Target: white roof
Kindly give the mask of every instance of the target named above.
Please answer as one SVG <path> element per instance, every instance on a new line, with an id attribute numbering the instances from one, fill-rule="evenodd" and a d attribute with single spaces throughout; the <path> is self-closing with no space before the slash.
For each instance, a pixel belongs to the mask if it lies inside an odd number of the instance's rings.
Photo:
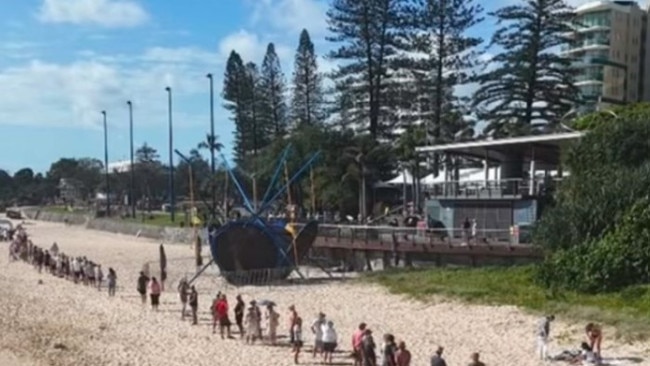
<path id="1" fill-rule="evenodd" d="M 126 172 L 130 171 L 130 164 L 131 164 L 130 160 L 123 160 L 125 161 L 121 161 L 113 162 L 109 163 L 108 166 L 109 173 L 117 172 L 120 173 Z"/>
<path id="2" fill-rule="evenodd" d="M 402 185 L 406 183 L 407 184 L 413 184 L 413 177 L 408 171 L 404 171 L 399 174 L 399 175 L 392 179 L 383 183 L 383 184 L 390 185 Z"/>

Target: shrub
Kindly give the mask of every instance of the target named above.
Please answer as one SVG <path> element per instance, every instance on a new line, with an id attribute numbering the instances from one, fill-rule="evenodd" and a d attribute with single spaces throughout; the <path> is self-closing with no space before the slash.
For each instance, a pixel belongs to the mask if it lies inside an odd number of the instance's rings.
<path id="1" fill-rule="evenodd" d="M 631 208 L 614 230 L 610 232 L 601 239 L 592 241 L 553 253 L 540 268 L 537 277 L 544 284 L 549 287 L 563 288 L 585 292 L 616 291 L 631 285 L 650 282 L 650 245 L 650 208 L 650 199 L 642 198 Z"/>
<path id="2" fill-rule="evenodd" d="M 534 231 L 534 242 L 546 250 L 545 263 L 541 266 L 537 277 L 548 287 L 585 291 L 611 290 L 634 284 L 647 282 L 648 278 L 643 272 L 650 264 L 650 256 L 646 256 L 642 247 L 650 238 L 635 219 L 650 223 L 650 215 L 643 210 L 641 201 L 648 205 L 647 197 L 650 193 L 650 104 L 616 109 L 618 118 L 591 124 L 592 130 L 564 156 L 564 164 L 571 174 L 559 187 L 554 205 L 547 210 Z"/>

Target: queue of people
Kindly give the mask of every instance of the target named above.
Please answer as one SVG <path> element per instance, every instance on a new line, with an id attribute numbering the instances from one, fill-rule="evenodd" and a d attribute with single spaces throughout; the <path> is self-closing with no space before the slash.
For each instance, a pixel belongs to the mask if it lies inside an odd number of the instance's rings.
<path id="1" fill-rule="evenodd" d="M 56 242 L 48 249 L 42 248 L 34 244 L 29 238 L 25 230 L 19 225 L 15 237 L 10 246 L 10 261 L 21 260 L 32 265 L 39 273 L 45 272 L 57 277 L 67 279 L 75 283 L 81 283 L 86 286 L 93 287 L 100 291 L 105 282 L 110 297 L 114 296 L 117 283 L 117 276 L 114 268 L 109 268 L 106 276 L 105 276 L 101 265 L 91 260 L 84 256 L 80 257 L 74 257 L 67 255 L 60 250 Z"/>

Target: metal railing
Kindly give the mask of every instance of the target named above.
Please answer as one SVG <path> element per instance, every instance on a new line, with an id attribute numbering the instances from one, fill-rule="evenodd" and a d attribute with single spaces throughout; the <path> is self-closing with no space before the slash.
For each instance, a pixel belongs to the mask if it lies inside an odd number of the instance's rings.
<path id="1" fill-rule="evenodd" d="M 506 228 L 479 228 L 466 230 L 459 228 L 442 228 L 377 226 L 355 225 L 342 225 L 320 224 L 318 235 L 326 240 L 343 241 L 376 242 L 390 244 L 397 242 L 408 242 L 420 244 L 442 244 L 495 245 L 526 244 L 530 243 L 530 229 L 524 227 L 514 230 L 510 227 Z"/>
<path id="2" fill-rule="evenodd" d="M 531 194 L 531 179 L 502 179 L 500 180 L 457 181 L 449 181 L 423 186 L 424 193 L 432 197 L 481 198 L 517 198 Z M 547 187 L 551 184 L 561 181 L 560 179 L 538 178 L 532 181 L 533 186 L 532 195 L 538 195 Z"/>

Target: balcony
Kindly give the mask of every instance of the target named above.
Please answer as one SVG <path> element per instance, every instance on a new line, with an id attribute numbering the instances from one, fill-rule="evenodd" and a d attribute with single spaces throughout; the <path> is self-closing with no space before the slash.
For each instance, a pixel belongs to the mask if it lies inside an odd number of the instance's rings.
<path id="1" fill-rule="evenodd" d="M 566 44 L 561 47 L 561 53 L 570 54 L 582 52 L 592 50 L 604 50 L 609 48 L 610 43 L 609 39 L 603 38 L 592 38 L 588 39 L 585 39 L 581 42 L 575 42 L 570 44 Z"/>
<path id="2" fill-rule="evenodd" d="M 459 181 L 450 181 L 442 183 L 437 183 L 423 188 L 425 194 L 432 198 L 459 199 L 514 199 L 531 196 L 531 179 L 501 179 L 503 180 Z M 543 195 L 548 189 L 561 181 L 561 179 L 555 178 L 536 178 L 533 182 L 532 196 L 536 196 Z"/>
<path id="3" fill-rule="evenodd" d="M 593 73 L 592 71 L 592 73 L 588 73 L 579 75 L 576 76 L 574 81 L 577 83 L 602 83 L 604 80 L 604 73 L 600 72 Z"/>

